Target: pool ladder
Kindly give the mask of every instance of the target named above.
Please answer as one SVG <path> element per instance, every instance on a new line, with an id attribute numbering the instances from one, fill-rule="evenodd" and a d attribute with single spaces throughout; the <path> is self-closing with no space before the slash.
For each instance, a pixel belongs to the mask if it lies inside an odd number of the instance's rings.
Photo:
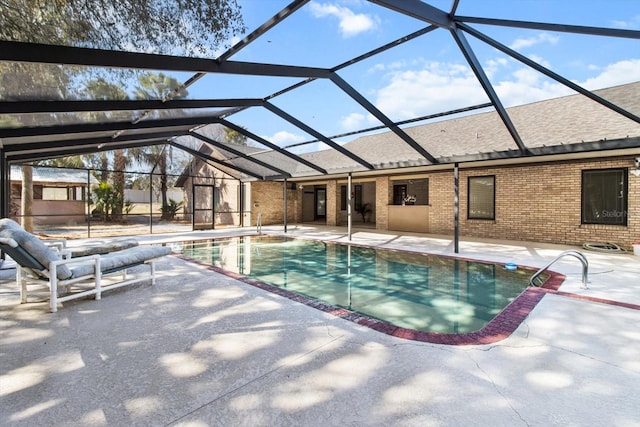
<path id="1" fill-rule="evenodd" d="M 587 282 L 588 284 L 588 262 L 584 254 L 579 251 L 575 250 L 568 250 L 563 252 L 546 265 L 540 269 L 532 275 L 529 281 L 529 285 L 538 287 L 545 281 L 540 278 L 541 274 L 557 261 L 566 256 L 572 256 L 580 260 L 583 266 L 582 273 L 582 289 L 588 289 Z"/>
<path id="2" fill-rule="evenodd" d="M 259 234 L 261 234 L 262 224 L 262 213 L 258 213 L 257 217 L 256 226 L 256 232 Z"/>

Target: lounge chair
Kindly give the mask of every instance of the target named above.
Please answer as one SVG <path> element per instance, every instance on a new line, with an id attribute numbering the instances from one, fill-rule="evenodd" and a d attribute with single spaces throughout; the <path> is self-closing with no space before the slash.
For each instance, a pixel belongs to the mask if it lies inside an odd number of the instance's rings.
<path id="1" fill-rule="evenodd" d="M 0 220 L 0 249 L 10 256 L 17 264 L 16 280 L 20 287 L 20 303 L 27 303 L 27 283 L 34 281 L 48 284 L 50 295 L 50 312 L 57 312 L 57 303 L 93 295 L 99 300 L 103 290 L 116 288 L 148 280 L 155 285 L 155 259 L 170 254 L 172 248 L 161 246 L 136 246 L 106 254 L 75 257 L 71 257 L 69 252 L 59 251 L 47 246 L 39 238 L 27 232 L 14 221 L 7 218 Z M 127 280 L 127 269 L 142 264 L 149 265 L 149 273 Z M 122 279 L 102 288 L 102 276 L 121 272 Z M 75 287 L 81 286 L 86 289 L 71 292 L 71 285 Z"/>

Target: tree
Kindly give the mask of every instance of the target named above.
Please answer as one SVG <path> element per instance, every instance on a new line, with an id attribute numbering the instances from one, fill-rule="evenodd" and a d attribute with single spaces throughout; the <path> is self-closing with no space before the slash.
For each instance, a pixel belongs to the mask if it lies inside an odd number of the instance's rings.
<path id="1" fill-rule="evenodd" d="M 95 212 L 99 213 L 102 220 L 105 221 L 110 221 L 112 220 L 111 216 L 114 210 L 122 203 L 120 197 L 111 185 L 106 182 L 100 182 L 98 186 L 93 189 L 93 195 L 95 198 Z"/>
<path id="2" fill-rule="evenodd" d="M 21 169 L 22 175 L 21 206 L 22 213 L 21 224 L 24 229 L 29 232 L 33 232 L 33 219 L 32 215 L 33 199 L 33 167 L 30 165 L 23 165 Z"/>
<path id="3" fill-rule="evenodd" d="M 122 214 L 124 206 L 124 196 L 125 182 L 124 171 L 132 160 L 123 149 L 116 149 L 113 155 L 113 191 L 119 196 L 116 200 L 118 201 L 117 205 L 113 207 L 112 218 L 119 219 Z M 120 85 L 108 82 L 103 77 L 87 82 L 84 92 L 92 99 L 113 100 L 125 100 L 129 98 L 127 94 Z M 91 114 L 104 116 L 103 121 L 109 118 L 109 112 L 100 112 Z M 108 166 L 108 161 L 106 161 L 106 153 L 100 153 L 100 160 L 105 162 Z M 103 172 L 101 176 L 105 182 L 107 178 L 106 168 L 102 168 Z"/>
<path id="4" fill-rule="evenodd" d="M 64 45 L 85 46 L 119 50 L 140 51 L 182 55 L 208 54 L 222 46 L 233 36 L 245 31 L 240 9 L 235 0 L 218 0 L 214 1 L 186 0 L 161 1 L 155 0 L 125 0 L 103 1 L 97 3 L 93 0 L 3 0 L 0 7 L 0 38 L 7 40 Z"/>
<path id="5" fill-rule="evenodd" d="M 243 134 L 231 128 L 226 127 L 224 128 L 225 134 L 225 142 L 235 145 L 240 145 L 247 146 L 247 137 Z"/>
<path id="6" fill-rule="evenodd" d="M 139 84 L 134 91 L 134 96 L 138 99 L 164 99 L 169 93 L 174 94 L 173 99 L 183 98 L 189 95 L 185 89 L 179 90 L 181 84 L 173 77 L 168 76 L 162 73 L 157 74 L 148 72 L 139 77 Z M 169 201 L 167 196 L 168 188 L 167 153 L 166 146 L 152 146 L 145 154 L 147 162 L 152 165 L 154 170 L 157 166 L 160 176 L 161 198 L 161 220 L 169 220 L 173 219 L 169 205 Z M 158 112 L 159 117 L 168 112 Z"/>

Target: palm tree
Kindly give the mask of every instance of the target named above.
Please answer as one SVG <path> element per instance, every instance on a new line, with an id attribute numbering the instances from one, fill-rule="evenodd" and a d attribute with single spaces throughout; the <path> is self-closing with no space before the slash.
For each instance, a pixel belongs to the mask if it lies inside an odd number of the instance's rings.
<path id="1" fill-rule="evenodd" d="M 116 220 L 120 219 L 123 211 L 125 182 L 124 171 L 132 162 L 132 157 L 124 150 L 118 149 L 113 151 L 113 174 L 112 178 L 114 191 L 118 196 L 119 201 L 113 209 L 112 218 Z M 111 100 L 125 100 L 129 98 L 125 91 L 119 85 L 108 82 L 102 78 L 98 78 L 87 83 L 83 92 L 92 99 Z M 101 172 L 100 179 L 101 182 L 106 182 L 108 177 L 108 159 L 105 152 L 98 154 Z M 102 121 L 108 120 L 109 112 L 94 113 L 101 116 Z"/>
<path id="2" fill-rule="evenodd" d="M 134 91 L 134 97 L 137 99 L 165 99 L 169 97 L 173 99 L 185 98 L 188 94 L 187 90 L 181 89 L 181 84 L 174 78 L 161 73 L 157 74 L 148 72 L 139 77 L 139 84 Z M 144 154 L 145 161 L 153 166 L 153 171 L 157 167 L 160 177 L 161 200 L 162 204 L 161 210 L 162 214 L 161 219 L 166 220 L 172 219 L 170 214 L 169 201 L 167 196 L 168 186 L 167 155 L 166 146 L 152 146 Z M 157 113 L 159 117 L 170 113 L 167 112 L 162 111 Z"/>

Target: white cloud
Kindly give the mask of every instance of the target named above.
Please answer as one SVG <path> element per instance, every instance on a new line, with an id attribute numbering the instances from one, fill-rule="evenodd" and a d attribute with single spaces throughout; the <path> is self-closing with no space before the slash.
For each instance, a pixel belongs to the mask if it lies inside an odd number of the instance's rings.
<path id="1" fill-rule="evenodd" d="M 529 55 L 529 59 L 547 68 L 551 68 L 551 66 L 549 62 L 543 58 L 537 55 L 531 54 L 533 55 Z"/>
<path id="2" fill-rule="evenodd" d="M 448 63 L 430 62 L 421 69 L 398 72 L 392 74 L 390 83 L 377 92 L 376 106 L 393 120 L 400 120 L 472 105 L 479 103 L 486 102 L 487 98 L 471 70 L 464 65 Z"/>
<path id="3" fill-rule="evenodd" d="M 461 64 L 432 62 L 425 64 L 421 69 L 407 70 L 391 74 L 388 84 L 376 91 L 375 105 L 393 120 L 407 119 L 487 102 L 488 98 L 469 67 Z M 542 100 L 568 95 L 574 92 L 562 84 L 549 79 L 529 67 L 522 67 L 501 78 L 493 78 L 494 88 L 502 103 L 506 107 L 525 104 Z M 629 59 L 598 68 L 599 74 L 583 81 L 575 81 L 579 85 L 590 90 L 619 85 L 640 80 L 640 59 Z M 508 61 L 494 60 L 489 62 L 488 67 L 495 76 L 506 71 Z"/>
<path id="4" fill-rule="evenodd" d="M 640 81 L 640 59 L 629 59 L 610 64 L 603 68 L 600 74 L 592 78 L 587 79 L 579 85 L 591 90 L 620 85 L 637 81 Z"/>
<path id="5" fill-rule="evenodd" d="M 536 36 L 527 38 L 518 38 L 511 44 L 510 48 L 516 50 L 530 47 L 539 44 L 544 43 L 548 43 L 553 45 L 557 43 L 560 37 L 552 35 L 548 33 L 541 33 Z"/>
<path id="6" fill-rule="evenodd" d="M 304 136 L 295 134 L 285 131 L 280 131 L 270 136 L 263 136 L 261 137 L 279 146 L 283 146 L 285 145 L 292 144 L 305 141 Z"/>
<path id="7" fill-rule="evenodd" d="M 352 130 L 361 129 L 362 125 L 366 118 L 365 115 L 358 113 L 352 113 L 348 115 L 341 118 L 341 122 L 343 129 L 348 130 Z"/>
<path id="8" fill-rule="evenodd" d="M 356 14 L 350 9 L 333 4 L 325 3 L 319 3 L 314 1 L 309 4 L 310 11 L 316 18 L 323 18 L 329 16 L 338 17 L 341 34 L 345 37 L 351 37 L 367 31 L 375 29 L 379 23 L 379 19 L 375 16 L 364 14 Z"/>
<path id="9" fill-rule="evenodd" d="M 571 94 L 572 92 L 569 88 L 559 83 L 544 79 L 541 74 L 529 68 L 521 68 L 512 74 L 512 79 L 500 81 L 494 88 L 504 107 L 526 104 L 546 99 L 554 98 Z"/>
<path id="10" fill-rule="evenodd" d="M 359 113 L 352 113 L 348 115 L 343 117 L 340 122 L 343 129 L 348 130 L 352 130 L 361 129 L 364 123 L 368 121 L 368 117 L 363 114 Z"/>
<path id="11" fill-rule="evenodd" d="M 502 57 L 500 58 L 492 59 L 487 61 L 483 68 L 488 77 L 491 78 L 501 69 L 508 65 L 508 61 L 506 58 Z"/>
<path id="12" fill-rule="evenodd" d="M 370 74 L 378 72 L 383 71 L 386 69 L 386 65 L 382 63 L 378 63 L 368 69 L 367 72 L 368 73 Z"/>
<path id="13" fill-rule="evenodd" d="M 629 19 L 623 21 L 621 20 L 611 22 L 613 26 L 617 28 L 624 29 L 635 29 L 640 28 L 640 15 L 635 15 L 637 16 L 630 17 Z"/>

